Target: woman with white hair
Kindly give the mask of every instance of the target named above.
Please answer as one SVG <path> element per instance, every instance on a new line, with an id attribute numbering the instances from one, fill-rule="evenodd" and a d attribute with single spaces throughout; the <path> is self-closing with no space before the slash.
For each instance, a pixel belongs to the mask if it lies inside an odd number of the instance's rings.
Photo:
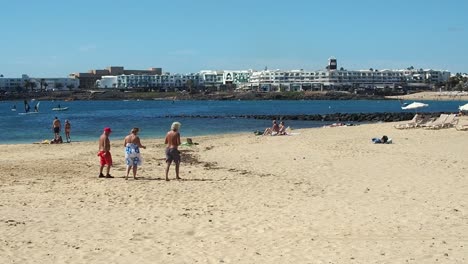
<path id="1" fill-rule="evenodd" d="M 126 136 L 124 141 L 125 153 L 125 157 L 127 168 L 126 176 L 125 178 L 127 181 L 131 168 L 133 168 L 133 176 L 136 181 L 137 177 L 136 177 L 138 166 L 141 165 L 143 160 L 139 148 L 146 149 L 146 146 L 142 145 L 138 136 L 139 128 L 134 127 L 131 131 L 130 134 Z"/>
<path id="2" fill-rule="evenodd" d="M 181 143 L 179 130 L 181 125 L 179 122 L 175 122 L 171 124 L 171 129 L 167 134 L 165 140 L 165 144 L 167 144 L 166 151 L 165 149 L 166 159 L 166 164 L 165 176 L 166 181 L 169 181 L 168 174 L 172 161 L 174 161 L 175 165 L 176 179 L 181 179 L 179 176 L 180 154 L 179 150 L 178 152 L 178 147 Z"/>

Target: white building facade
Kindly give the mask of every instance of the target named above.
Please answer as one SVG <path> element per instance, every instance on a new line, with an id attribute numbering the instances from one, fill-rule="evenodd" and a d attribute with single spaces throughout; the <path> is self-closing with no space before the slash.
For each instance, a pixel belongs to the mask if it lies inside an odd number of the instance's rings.
<path id="1" fill-rule="evenodd" d="M 425 70 L 421 69 L 419 70 L 358 70 L 354 71 L 342 70 L 322 70 L 314 71 L 294 70 L 290 71 L 272 70 L 266 70 L 253 72 L 249 80 L 249 88 L 256 89 L 262 91 L 277 91 L 284 90 L 289 91 L 296 90 L 300 90 L 304 87 L 318 88 L 322 89 L 327 88 L 345 86 L 355 86 L 381 88 L 398 86 L 400 85 L 435 84 L 447 82 L 451 74 L 446 71 L 438 71 L 429 69 Z"/>
<path id="2" fill-rule="evenodd" d="M 203 70 L 197 73 L 185 74 L 139 75 L 104 76 L 101 80 L 97 80 L 97 86 L 103 88 L 123 88 L 127 89 L 145 87 L 175 88 L 204 86 L 217 88 L 234 86 L 239 89 L 250 89 L 260 91 L 290 91 L 313 90 L 349 88 L 375 88 L 426 87 L 447 82 L 450 77 L 450 72 L 428 69 L 416 69 L 412 67 L 402 70 L 376 70 L 372 69 L 364 70 L 346 70 L 342 68 L 338 69 L 337 59 L 333 57 L 329 59 L 327 67 L 323 70 L 310 71 L 300 70 L 263 70 L 259 71 L 247 70 Z"/>
<path id="3" fill-rule="evenodd" d="M 21 78 L 10 78 L 0 77 L 0 90 L 11 91 L 15 91 L 23 89 L 34 90 L 41 90 L 52 91 L 69 90 L 78 89 L 79 85 L 79 80 L 72 78 L 46 78 L 30 77 L 24 73 Z"/>
<path id="4" fill-rule="evenodd" d="M 247 84 L 251 75 L 251 71 L 201 71 L 197 73 L 181 74 L 171 74 L 167 73 L 160 75 L 129 75 L 107 76 L 103 76 L 100 80 L 96 81 L 96 87 L 103 88 L 112 88 L 127 89 L 147 87 L 150 88 L 181 88 L 191 86 L 191 87 L 204 86 L 213 86 L 218 87 L 222 85 L 237 84 L 235 85 L 243 84 Z"/>

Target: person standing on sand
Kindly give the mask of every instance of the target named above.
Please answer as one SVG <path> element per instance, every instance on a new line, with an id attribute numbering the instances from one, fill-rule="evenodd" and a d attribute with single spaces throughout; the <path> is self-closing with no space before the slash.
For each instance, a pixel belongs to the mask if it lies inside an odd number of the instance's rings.
<path id="1" fill-rule="evenodd" d="M 59 117 L 55 117 L 53 121 L 52 130 L 53 128 L 54 134 L 54 138 L 58 138 L 60 131 L 61 127 L 61 123 L 59 119 L 57 118 Z"/>
<path id="2" fill-rule="evenodd" d="M 103 133 L 99 139 L 99 151 L 97 155 L 100 157 L 100 173 L 98 177 L 101 178 L 114 178 L 114 177 L 110 175 L 110 169 L 112 165 L 112 157 L 110 151 L 110 147 L 111 149 L 110 143 L 109 136 L 112 131 L 109 127 L 105 127 Z M 107 172 L 105 176 L 104 176 L 103 172 L 103 168 L 107 165 Z"/>
<path id="3" fill-rule="evenodd" d="M 182 179 L 179 176 L 180 156 L 180 152 L 178 151 L 178 147 L 181 143 L 179 130 L 181 125 L 179 122 L 174 122 L 171 126 L 171 130 L 167 134 L 165 139 L 165 143 L 167 146 L 165 151 L 166 157 L 166 164 L 165 177 L 166 181 L 169 181 L 168 175 L 171 164 L 173 160 L 175 164 L 176 180 Z"/>
<path id="4" fill-rule="evenodd" d="M 139 128 L 133 128 L 130 133 L 130 134 L 126 136 L 124 140 L 125 154 L 125 158 L 127 166 L 127 171 L 125 179 L 127 180 L 130 172 L 130 169 L 133 168 L 133 176 L 135 180 L 137 179 L 136 175 L 138 166 L 142 165 L 142 159 L 139 148 L 147 149 L 145 148 L 147 147 L 141 144 L 139 136 L 137 135 L 139 132 Z"/>
<path id="5" fill-rule="evenodd" d="M 71 141 L 70 135 L 71 129 L 71 125 L 69 121 L 70 120 L 65 120 L 65 133 L 67 142 L 70 143 Z"/>

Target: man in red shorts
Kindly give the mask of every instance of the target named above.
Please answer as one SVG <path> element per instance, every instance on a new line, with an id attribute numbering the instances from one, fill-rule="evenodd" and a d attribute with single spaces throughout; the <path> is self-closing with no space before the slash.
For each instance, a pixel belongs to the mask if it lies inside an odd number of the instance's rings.
<path id="1" fill-rule="evenodd" d="M 111 149 L 110 143 L 109 136 L 112 131 L 109 127 L 105 127 L 103 133 L 99 139 L 99 150 L 98 155 L 100 158 L 100 173 L 98 177 L 101 178 L 115 178 L 109 174 L 112 164 L 112 157 L 110 151 L 110 147 Z M 103 170 L 106 165 L 107 165 L 107 171 L 106 175 L 103 174 Z"/>

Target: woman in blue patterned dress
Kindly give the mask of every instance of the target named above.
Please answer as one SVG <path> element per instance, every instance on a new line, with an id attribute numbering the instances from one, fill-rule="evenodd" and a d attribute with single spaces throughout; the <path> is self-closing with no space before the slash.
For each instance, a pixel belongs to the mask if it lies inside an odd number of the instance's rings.
<path id="1" fill-rule="evenodd" d="M 131 168 L 133 168 L 133 176 L 136 181 L 137 177 L 136 176 L 137 172 L 137 168 L 141 165 L 143 160 L 140 152 L 140 148 L 146 149 L 146 146 L 142 145 L 138 136 L 139 128 L 133 128 L 130 133 L 130 134 L 126 136 L 124 141 L 125 153 L 125 159 L 127 167 L 127 171 L 125 179 L 127 180 L 130 172 Z"/>

